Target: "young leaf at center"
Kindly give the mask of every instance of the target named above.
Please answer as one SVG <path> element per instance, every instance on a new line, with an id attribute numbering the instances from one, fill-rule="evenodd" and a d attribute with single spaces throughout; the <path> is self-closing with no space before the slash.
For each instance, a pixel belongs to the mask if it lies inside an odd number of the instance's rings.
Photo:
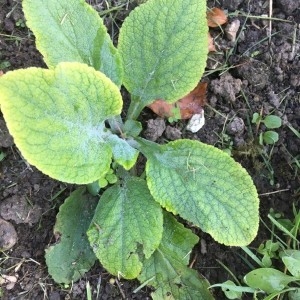
<path id="1" fill-rule="evenodd" d="M 61 63 L 54 69 L 50 70 L 34 68 L 9 72 L 0 78 L 0 105 L 9 130 L 12 135 L 17 146 L 21 151 L 26 160 L 46 174 L 54 178 L 65 182 L 82 184 L 94 182 L 109 170 L 112 154 L 111 146 L 106 143 L 107 138 L 111 133 L 106 129 L 104 124 L 105 120 L 113 116 L 120 114 L 122 106 L 122 99 L 118 87 L 108 78 L 103 74 L 88 66 L 80 63 Z"/>
<path id="2" fill-rule="evenodd" d="M 96 255 L 104 267 L 111 273 L 115 275 L 130 279 L 136 278 L 141 271 L 143 258 L 149 258 L 158 246 L 162 237 L 163 225 L 163 219 L 161 207 L 152 197 L 144 180 L 125 174 L 121 182 L 117 185 L 111 187 L 104 192 L 97 207 L 95 214 L 88 231 L 88 237 L 91 245 Z"/>

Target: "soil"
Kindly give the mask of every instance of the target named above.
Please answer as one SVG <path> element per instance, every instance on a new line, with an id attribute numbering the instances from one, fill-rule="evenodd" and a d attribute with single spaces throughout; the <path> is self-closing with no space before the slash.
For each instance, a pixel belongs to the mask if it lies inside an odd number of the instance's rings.
<path id="1" fill-rule="evenodd" d="M 181 138 L 191 138 L 210 144 L 230 152 L 233 157 L 244 166 L 251 175 L 259 192 L 261 203 L 261 219 L 267 222 L 267 215 L 271 208 L 282 213 L 287 217 L 291 217 L 293 204 L 299 209 L 300 187 L 300 148 L 300 139 L 292 132 L 291 127 L 300 132 L 300 12 L 298 0 L 273 0 L 271 22 L 261 17 L 269 14 L 269 5 L 272 1 L 258 0 L 208 0 L 208 7 L 219 7 L 228 12 L 229 18 L 228 23 L 240 23 L 235 42 L 226 32 L 226 25 L 222 28 L 210 29 L 218 51 L 209 55 L 207 72 L 202 80 L 208 82 L 207 103 L 205 110 L 206 124 L 197 134 L 186 131 L 186 121 L 171 123 L 158 117 L 146 108 L 140 117 L 144 127 L 144 135 L 148 138 L 160 142 Z M 132 293 L 140 284 L 136 281 L 117 280 L 110 275 L 97 263 L 82 279 L 70 286 L 57 285 L 47 273 L 44 257 L 44 249 L 56 240 L 52 232 L 59 206 L 75 187 L 54 181 L 26 163 L 6 129 L 2 116 L 0 116 L 0 155 L 5 155 L 0 164 L 0 245 L 9 247 L 14 244 L 12 248 L 0 254 L 0 273 L 5 275 L 7 282 L 2 285 L 2 299 L 86 299 L 86 283 L 90 282 L 93 299 L 150 299 L 150 289 L 142 288 L 138 293 Z M 33 66 L 45 67 L 41 56 L 35 48 L 34 37 L 25 26 L 20 1 L 0 0 L 0 70 L 6 71 Z M 221 246 L 200 230 L 192 229 L 200 236 L 200 241 L 193 251 L 192 258 L 193 267 L 206 277 L 212 284 L 223 282 L 232 278 L 219 262 L 223 264 L 240 278 L 250 269 L 243 261 L 244 254 L 239 248 Z M 279 141 L 272 145 L 263 145 L 265 155 L 261 154 L 262 147 L 258 145 L 258 135 L 267 130 L 262 123 L 258 129 L 251 122 L 253 112 L 278 115 L 283 121 L 283 125 L 275 130 L 279 135 Z M 113 23 L 108 17 L 106 21 L 111 33 L 116 24 L 120 24 L 135 4 L 116 16 Z M 256 247 L 270 236 L 262 224 L 258 235 L 251 246 Z M 105 6 L 105 1 L 89 1 L 98 11 Z M 216 299 L 227 299 L 219 289 L 213 290 Z M 112 1 L 116 6 L 118 1 Z"/>

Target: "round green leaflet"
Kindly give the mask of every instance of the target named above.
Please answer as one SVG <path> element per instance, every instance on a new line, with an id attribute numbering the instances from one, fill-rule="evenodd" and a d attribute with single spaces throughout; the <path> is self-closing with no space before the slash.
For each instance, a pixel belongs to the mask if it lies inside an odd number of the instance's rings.
<path id="1" fill-rule="evenodd" d="M 93 182 L 102 176 L 109 170 L 112 154 L 112 148 L 105 141 L 110 132 L 105 128 L 104 121 L 113 116 L 120 114 L 122 106 L 122 99 L 118 87 L 103 74 L 86 65 L 79 63 L 60 63 L 55 69 L 49 70 L 37 68 L 32 68 L 10 72 L 0 78 L 0 100 L 1 108 L 9 130 L 13 137 L 17 146 L 26 160 L 46 174 L 54 178 L 65 182 L 81 184 Z"/>

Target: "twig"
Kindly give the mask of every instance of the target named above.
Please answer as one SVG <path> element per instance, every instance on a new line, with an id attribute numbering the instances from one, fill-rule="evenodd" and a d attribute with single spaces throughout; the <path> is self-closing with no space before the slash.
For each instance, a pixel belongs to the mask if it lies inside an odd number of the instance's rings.
<path id="1" fill-rule="evenodd" d="M 115 281 L 118 287 L 121 294 L 123 300 L 124 299 L 125 300 L 126 298 L 126 297 L 123 290 L 122 289 L 121 285 L 118 280 L 119 279 L 115 279 Z"/>
<path id="2" fill-rule="evenodd" d="M 294 59 L 296 46 L 297 29 L 297 24 L 295 24 L 294 27 L 294 31 L 292 44 L 292 48 L 289 59 L 292 60 Z M 299 27 L 300 29 L 300 26 Z"/>
<path id="3" fill-rule="evenodd" d="M 199 255 L 196 254 L 189 266 L 189 268 L 193 268 L 193 266 L 195 263 L 197 259 L 197 256 Z"/>
<path id="4" fill-rule="evenodd" d="M 272 34 L 271 36 L 272 30 L 272 22 L 273 6 L 273 0 L 269 0 L 269 19 L 270 17 L 269 22 L 269 30 L 268 34 L 269 38 L 269 45 L 271 45 L 271 38 Z"/>
<path id="5" fill-rule="evenodd" d="M 291 190 L 289 189 L 283 189 L 281 190 L 270 192 L 259 194 L 259 196 L 267 196 L 273 194 L 279 193 Z"/>

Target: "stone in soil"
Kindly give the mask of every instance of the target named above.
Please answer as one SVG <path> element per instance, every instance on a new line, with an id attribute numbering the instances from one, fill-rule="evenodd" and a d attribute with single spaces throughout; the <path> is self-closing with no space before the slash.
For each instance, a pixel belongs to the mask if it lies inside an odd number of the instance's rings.
<path id="1" fill-rule="evenodd" d="M 14 227 L 11 223 L 4 220 L 5 219 L 0 218 L 0 249 L 1 251 L 5 251 L 10 249 L 16 244 L 17 240 L 17 235 L 16 231 Z"/>

